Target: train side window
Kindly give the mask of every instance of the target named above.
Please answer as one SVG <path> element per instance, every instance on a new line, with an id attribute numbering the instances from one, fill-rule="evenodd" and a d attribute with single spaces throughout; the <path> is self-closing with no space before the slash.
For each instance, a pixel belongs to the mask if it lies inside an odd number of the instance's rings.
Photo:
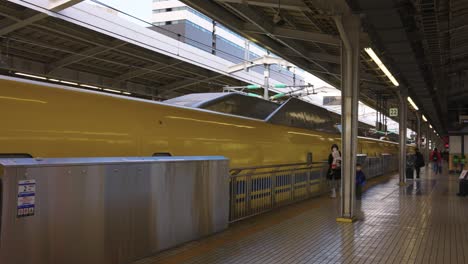
<path id="1" fill-rule="evenodd" d="M 158 152 L 160 153 L 155 153 L 151 156 L 156 157 L 168 157 L 172 156 L 171 153 L 165 152 Z"/>
<path id="2" fill-rule="evenodd" d="M 32 155 L 24 153 L 0 153 L 0 159 L 3 158 L 33 158 Z"/>

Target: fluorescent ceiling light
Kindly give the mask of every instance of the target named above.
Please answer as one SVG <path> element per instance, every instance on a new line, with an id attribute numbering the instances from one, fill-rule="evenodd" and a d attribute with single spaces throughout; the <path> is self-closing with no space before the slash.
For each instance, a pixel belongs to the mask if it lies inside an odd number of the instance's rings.
<path id="1" fill-rule="evenodd" d="M 60 82 L 66 84 L 74 85 L 78 85 L 78 83 L 66 81 L 61 80 Z"/>
<path id="2" fill-rule="evenodd" d="M 372 59 L 379 67 L 390 80 L 393 84 L 395 86 L 399 86 L 399 84 L 397 81 L 386 67 L 378 57 L 372 49 L 373 48 L 367 47 L 369 48 L 365 48 L 365 50 Z"/>
<path id="3" fill-rule="evenodd" d="M 422 114 L 422 118 L 426 123 L 427 121 L 427 120 L 425 116 L 423 115 Z"/>
<path id="4" fill-rule="evenodd" d="M 102 88 L 95 86 L 83 84 L 80 84 L 80 86 L 93 89 L 101 90 Z"/>
<path id="5" fill-rule="evenodd" d="M 122 92 L 117 90 L 109 89 L 104 89 L 96 86 L 84 84 L 78 84 L 78 83 L 49 78 L 49 79 L 45 77 L 28 74 L 19 72 L 15 72 L 16 76 L 17 75 L 34 78 L 39 79 L 47 80 L 56 82 L 65 83 L 63 84 L 78 85 L 84 87 L 98 90 L 102 90 L 115 93 L 119 93 L 127 95 L 131 95 L 131 93 L 129 92 Z"/>
<path id="6" fill-rule="evenodd" d="M 412 97 L 407 97 L 407 99 L 408 101 L 415 110 L 419 110 L 419 109 L 412 99 L 410 98 Z"/>
<path id="7" fill-rule="evenodd" d="M 34 75 L 24 73 L 16 72 L 15 73 L 16 75 L 25 76 L 25 77 L 29 77 L 33 78 L 46 80 L 47 78 L 45 77 Z"/>
<path id="8" fill-rule="evenodd" d="M 429 126 L 432 130 L 432 125 L 430 124 L 429 125 Z"/>
<path id="9" fill-rule="evenodd" d="M 104 89 L 104 91 L 106 91 L 116 93 L 121 93 L 121 91 L 110 89 Z"/>

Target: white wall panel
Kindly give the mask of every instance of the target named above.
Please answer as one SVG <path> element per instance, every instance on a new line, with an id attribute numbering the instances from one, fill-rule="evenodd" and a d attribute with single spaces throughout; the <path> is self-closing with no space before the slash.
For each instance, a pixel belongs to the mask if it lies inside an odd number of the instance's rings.
<path id="1" fill-rule="evenodd" d="M 461 153 L 461 136 L 450 136 L 449 139 L 449 150 L 450 154 L 457 154 Z M 465 143 L 467 139 L 467 138 L 465 135 Z M 466 145 L 465 148 L 466 149 Z M 466 154 L 466 150 L 465 151 Z"/>

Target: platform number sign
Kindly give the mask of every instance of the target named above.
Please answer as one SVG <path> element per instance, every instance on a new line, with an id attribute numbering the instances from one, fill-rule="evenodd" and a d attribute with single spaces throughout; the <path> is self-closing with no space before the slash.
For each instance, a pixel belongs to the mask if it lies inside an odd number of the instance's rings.
<path id="1" fill-rule="evenodd" d="M 389 115 L 390 117 L 394 117 L 398 116 L 398 108 L 390 108 L 389 111 Z"/>
<path id="2" fill-rule="evenodd" d="M 17 218 L 23 217 L 32 216 L 35 214 L 35 202 L 36 184 L 36 180 L 20 180 L 18 183 L 17 207 Z"/>

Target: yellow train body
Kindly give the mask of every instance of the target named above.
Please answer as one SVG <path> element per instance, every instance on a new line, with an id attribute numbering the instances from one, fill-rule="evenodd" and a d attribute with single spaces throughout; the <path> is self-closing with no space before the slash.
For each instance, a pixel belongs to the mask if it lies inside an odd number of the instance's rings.
<path id="1" fill-rule="evenodd" d="M 3 116 L 0 132 L 0 154 L 28 154 L 34 157 L 74 157 L 151 156 L 156 153 L 169 153 L 174 156 L 197 155 L 220 155 L 228 157 L 231 161 L 231 167 L 239 167 L 304 162 L 308 152 L 312 152 L 315 161 L 327 159 L 332 143 L 340 144 L 341 139 L 339 134 L 327 134 L 309 130 L 270 124 L 259 120 L 217 113 L 211 111 L 180 107 L 144 100 L 106 94 L 2 76 L 0 80 L 0 110 Z M 372 156 L 376 156 L 383 153 L 396 154 L 398 150 L 398 144 L 374 139 L 358 138 L 358 152 Z"/>

